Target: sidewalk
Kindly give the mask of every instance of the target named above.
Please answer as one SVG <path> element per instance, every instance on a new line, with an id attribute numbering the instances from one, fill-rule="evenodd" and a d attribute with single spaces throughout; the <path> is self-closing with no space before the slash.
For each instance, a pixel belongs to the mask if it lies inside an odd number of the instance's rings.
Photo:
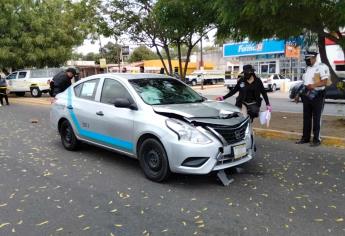
<path id="1" fill-rule="evenodd" d="M 254 126 L 254 130 L 256 135 L 261 136 L 267 138 L 287 140 L 298 140 L 302 137 L 303 119 L 303 114 L 301 113 L 272 112 L 272 115 L 269 127 L 263 126 L 259 123 L 259 119 L 255 119 L 253 124 Z M 328 116 L 324 115 L 322 117 L 321 136 L 323 145 L 345 148 L 345 117 L 332 116 Z"/>
<path id="2" fill-rule="evenodd" d="M 254 120 L 254 130 L 257 135 L 263 137 L 272 139 L 293 140 L 297 140 L 301 138 L 302 128 L 303 124 L 303 120 L 302 113 L 274 112 L 272 114 L 270 125 L 268 128 L 264 126 L 260 125 L 258 118 Z M 322 125 L 321 129 L 322 143 L 324 145 L 345 148 L 345 117 L 334 116 L 330 116 L 324 115 L 322 118 Z M 50 106 L 50 97 L 33 98 L 31 97 L 10 97 L 10 103 L 17 104 L 35 105 L 39 105 Z M 209 85 L 213 87 L 220 85 Z"/>

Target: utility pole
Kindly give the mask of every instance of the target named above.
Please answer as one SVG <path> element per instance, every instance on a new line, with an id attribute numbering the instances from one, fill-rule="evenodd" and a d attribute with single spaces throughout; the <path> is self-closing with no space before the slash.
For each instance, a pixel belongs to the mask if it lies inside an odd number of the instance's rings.
<path id="1" fill-rule="evenodd" d="M 204 70 L 203 54 L 203 49 L 202 38 L 201 36 L 200 45 L 200 57 L 199 68 L 200 70 Z M 204 75 L 202 73 L 201 75 L 201 90 L 203 90 L 204 79 Z"/>

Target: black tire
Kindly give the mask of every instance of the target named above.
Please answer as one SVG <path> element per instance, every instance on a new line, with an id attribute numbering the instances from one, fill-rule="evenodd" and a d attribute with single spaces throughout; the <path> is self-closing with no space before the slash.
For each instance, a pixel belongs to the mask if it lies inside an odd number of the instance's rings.
<path id="1" fill-rule="evenodd" d="M 276 85 L 277 84 L 273 84 L 271 88 L 271 91 L 274 92 L 277 90 Z"/>
<path id="2" fill-rule="evenodd" d="M 25 96 L 25 92 L 15 92 L 16 96 L 20 97 L 24 97 Z"/>
<path id="3" fill-rule="evenodd" d="M 61 125 L 60 130 L 60 134 L 62 143 L 65 149 L 72 151 L 77 149 L 79 145 L 79 141 L 77 139 L 75 135 L 72 127 L 68 121 L 66 119 Z"/>
<path id="4" fill-rule="evenodd" d="M 31 96 L 34 97 L 41 97 L 42 95 L 42 91 L 37 87 L 32 87 L 31 89 L 30 87 Z"/>
<path id="5" fill-rule="evenodd" d="M 218 82 L 215 80 L 211 80 L 211 84 L 214 85 Z"/>
<path id="6" fill-rule="evenodd" d="M 192 86 L 196 86 L 197 85 L 197 81 L 196 80 L 192 80 L 191 82 Z"/>
<path id="7" fill-rule="evenodd" d="M 168 158 L 164 148 L 161 143 L 157 140 L 153 138 L 149 138 L 144 140 L 139 149 L 139 159 L 140 165 L 146 177 L 151 180 L 157 182 L 161 182 L 167 179 L 171 173 L 170 170 Z"/>

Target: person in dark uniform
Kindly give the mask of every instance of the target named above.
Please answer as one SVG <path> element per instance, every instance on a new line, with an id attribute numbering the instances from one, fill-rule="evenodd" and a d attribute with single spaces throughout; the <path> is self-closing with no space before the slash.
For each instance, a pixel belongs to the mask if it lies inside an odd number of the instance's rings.
<path id="1" fill-rule="evenodd" d="M 302 93 L 301 97 L 303 104 L 303 135 L 300 140 L 295 143 L 300 144 L 309 143 L 311 138 L 311 130 L 313 125 L 313 140 L 309 146 L 319 146 L 321 143 L 320 133 L 321 123 L 321 115 L 323 110 L 325 98 L 325 87 L 327 84 L 327 82 L 330 78 L 330 74 L 328 66 L 322 63 L 316 62 L 317 52 L 313 52 L 307 51 L 305 56 L 305 60 L 307 67 L 305 74 L 303 74 L 303 79 L 306 92 Z M 298 101 L 296 97 L 295 99 L 296 103 Z"/>
<path id="2" fill-rule="evenodd" d="M 216 98 L 216 99 L 221 101 L 228 98 L 232 96 L 239 91 L 239 95 L 236 99 L 236 106 L 240 108 L 244 114 L 248 114 L 253 122 L 254 117 L 258 117 L 261 105 L 262 100 L 261 95 L 262 95 L 265 101 L 267 109 L 271 111 L 271 108 L 267 94 L 262 83 L 261 79 L 256 76 L 254 68 L 250 65 L 243 65 L 243 76 L 239 78 L 235 87 L 229 93 L 224 96 L 220 96 Z"/>
<path id="3" fill-rule="evenodd" d="M 7 92 L 7 82 L 5 77 L 1 77 L 1 74 L 0 76 L 0 106 L 4 105 L 3 102 L 3 98 L 5 98 L 6 104 L 9 105 L 8 97 Z"/>
<path id="4" fill-rule="evenodd" d="M 57 94 L 62 92 L 66 90 L 72 83 L 72 81 L 71 81 L 76 74 L 77 74 L 75 69 L 73 68 L 69 68 L 65 70 L 67 71 L 62 71 L 55 75 L 52 80 L 50 84 L 50 88 L 52 92 L 50 96 L 55 97 Z"/>

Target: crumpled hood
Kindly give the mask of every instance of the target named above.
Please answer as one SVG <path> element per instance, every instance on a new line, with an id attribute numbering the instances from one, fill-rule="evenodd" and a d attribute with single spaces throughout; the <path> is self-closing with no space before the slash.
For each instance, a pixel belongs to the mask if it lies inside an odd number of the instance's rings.
<path id="1" fill-rule="evenodd" d="M 234 125 L 242 122 L 247 118 L 240 115 L 235 115 L 241 111 L 237 107 L 233 105 L 226 102 L 210 101 L 206 101 L 201 103 L 175 104 L 165 105 L 152 105 L 154 111 L 163 115 L 166 114 L 175 114 L 183 117 L 187 120 L 192 122 L 205 123 L 209 123 L 221 125 Z M 231 117 L 234 113 L 235 117 Z"/>

